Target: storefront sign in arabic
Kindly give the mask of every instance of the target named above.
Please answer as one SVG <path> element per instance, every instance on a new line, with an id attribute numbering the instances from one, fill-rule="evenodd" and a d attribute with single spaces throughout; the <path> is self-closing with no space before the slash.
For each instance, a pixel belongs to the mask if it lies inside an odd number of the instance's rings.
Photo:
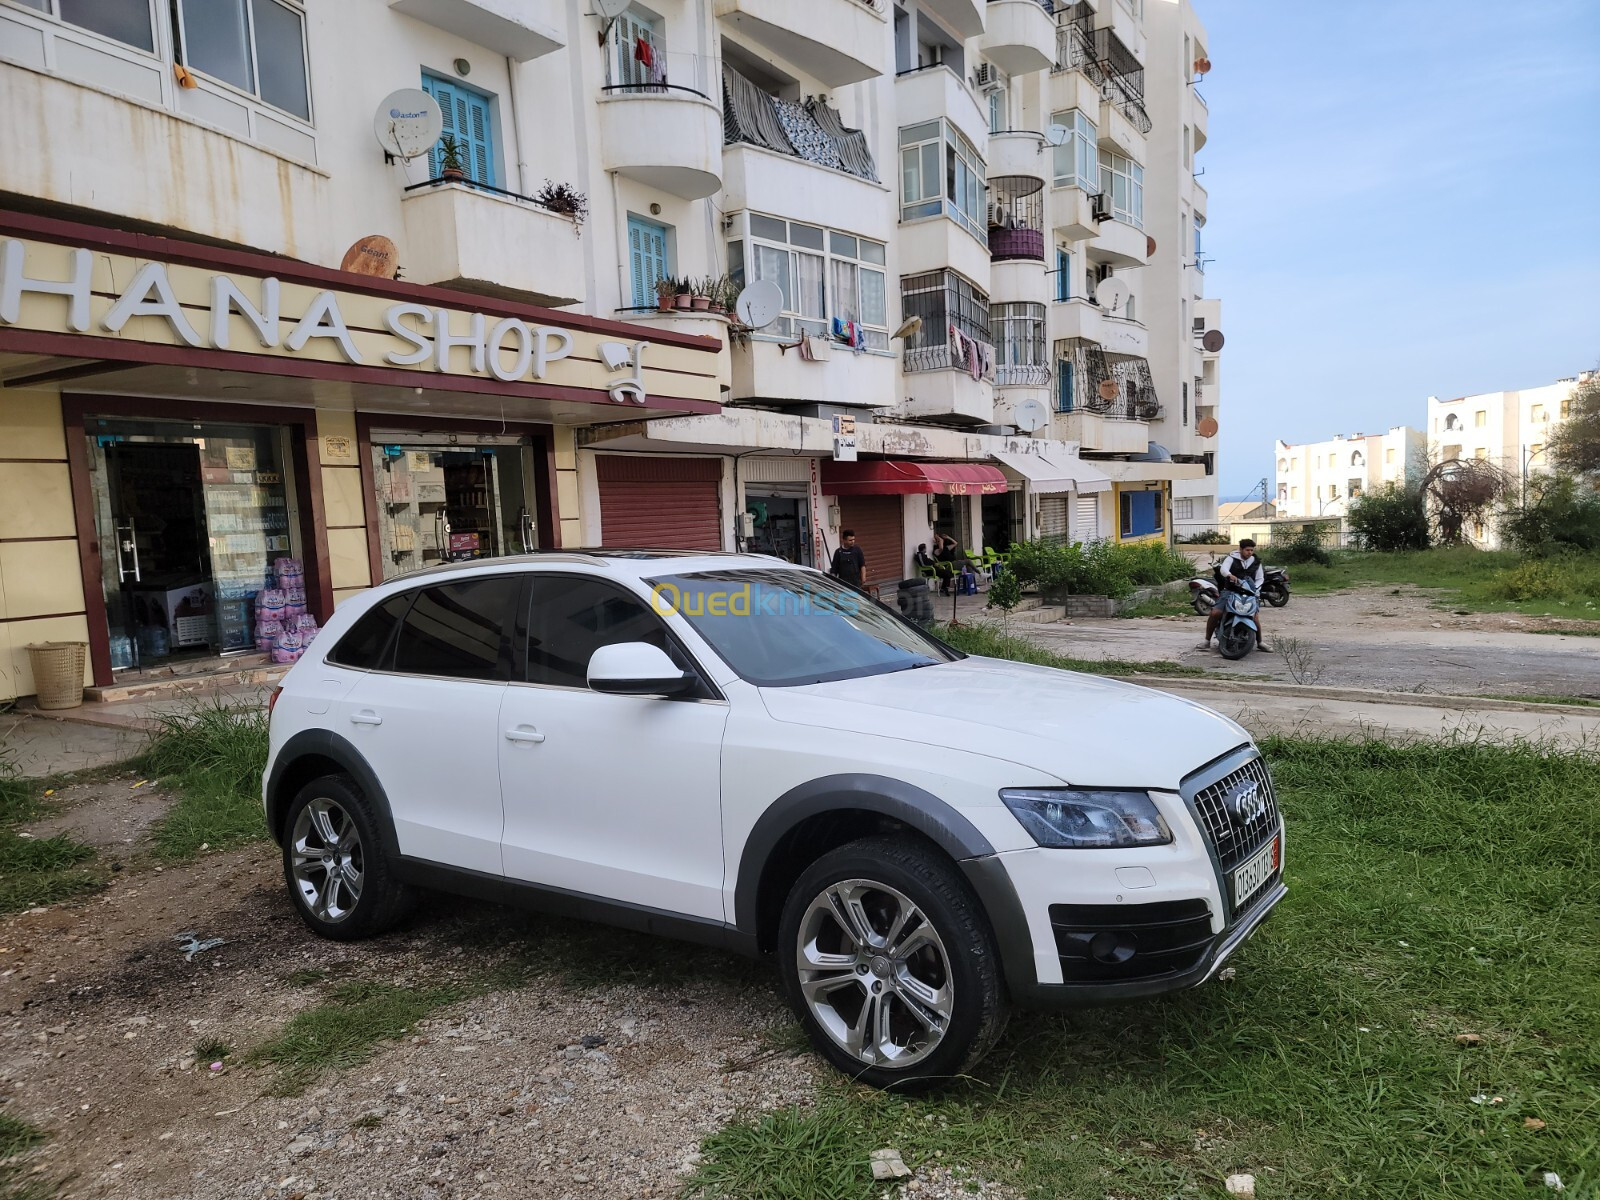
<path id="1" fill-rule="evenodd" d="M 0 325 L 115 337 L 255 355 L 304 357 L 350 364 L 486 377 L 500 382 L 541 381 L 605 391 L 615 403 L 643 405 L 647 398 L 645 354 L 651 343 L 611 341 L 596 333 L 501 316 L 289 283 L 273 277 L 248 277 L 40 242 L 7 239 L 0 243 Z M 706 353 L 669 346 L 650 364 L 684 374 L 685 358 L 709 359 Z"/>

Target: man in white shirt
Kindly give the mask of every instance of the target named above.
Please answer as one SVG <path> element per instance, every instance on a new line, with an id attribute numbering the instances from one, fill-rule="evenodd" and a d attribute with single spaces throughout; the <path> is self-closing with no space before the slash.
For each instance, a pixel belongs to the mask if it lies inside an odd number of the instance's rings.
<path id="1" fill-rule="evenodd" d="M 1264 566 L 1255 552 L 1256 544 L 1252 538 L 1241 539 L 1238 551 L 1229 554 L 1217 569 L 1224 584 L 1230 580 L 1237 582 L 1249 578 L 1259 590 L 1264 580 Z M 1220 604 L 1212 609 L 1207 621 L 1205 640 L 1197 648 L 1210 649 L 1217 627 L 1222 619 L 1223 611 Z M 1259 610 L 1256 616 L 1257 649 L 1269 653 L 1271 648 L 1264 643 Z"/>

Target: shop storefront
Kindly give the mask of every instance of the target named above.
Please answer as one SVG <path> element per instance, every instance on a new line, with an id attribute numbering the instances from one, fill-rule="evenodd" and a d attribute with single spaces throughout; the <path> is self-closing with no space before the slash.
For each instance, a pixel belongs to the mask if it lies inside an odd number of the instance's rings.
<path id="1" fill-rule="evenodd" d="M 0 700 L 33 691 L 25 646 L 50 639 L 89 643 L 88 684 L 183 671 L 236 668 L 251 656 L 291 660 L 301 628 L 311 636 L 342 599 L 397 574 L 440 563 L 554 548 L 580 535 L 575 428 L 654 415 L 717 412 L 726 356 L 717 342 L 451 291 L 347 274 L 287 260 L 0 211 L 0 517 Z"/>
<path id="2" fill-rule="evenodd" d="M 817 556 L 811 498 L 810 477 L 814 460 L 809 457 L 755 455 L 738 460 L 737 466 L 750 533 L 743 547 L 753 553 L 765 554 L 803 565 L 824 565 Z"/>

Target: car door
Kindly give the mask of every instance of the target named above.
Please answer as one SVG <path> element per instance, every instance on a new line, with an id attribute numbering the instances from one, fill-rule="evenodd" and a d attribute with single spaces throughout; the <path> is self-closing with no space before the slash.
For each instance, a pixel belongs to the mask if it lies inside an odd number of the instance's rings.
<path id="1" fill-rule="evenodd" d="M 719 757 L 728 705 L 708 688 L 677 698 L 618 696 L 591 691 L 587 685 L 588 658 L 601 646 L 642 640 L 660 646 L 686 667 L 693 664 L 643 600 L 609 581 L 580 575 L 538 574 L 528 577 L 526 681 L 508 687 L 501 715 L 500 771 L 505 810 L 504 859 L 506 876 L 628 904 L 718 921 L 724 920 Z"/>
<path id="2" fill-rule="evenodd" d="M 388 799 L 402 856 L 496 876 L 503 874 L 500 847 L 503 819 L 499 774 L 500 710 L 512 671 L 512 646 L 521 603 L 521 576 L 494 573 L 416 590 L 382 668 L 369 672 L 338 707 L 345 717 L 337 730 L 360 751 L 376 775 Z"/>

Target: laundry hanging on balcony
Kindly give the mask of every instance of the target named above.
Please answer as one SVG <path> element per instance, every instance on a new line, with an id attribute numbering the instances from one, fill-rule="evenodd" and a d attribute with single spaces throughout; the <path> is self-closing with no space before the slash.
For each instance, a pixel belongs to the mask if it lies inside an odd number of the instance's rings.
<path id="1" fill-rule="evenodd" d="M 724 66 L 724 139 L 727 144 L 748 143 L 877 182 L 875 166 L 863 133 L 844 127 L 838 113 L 820 100 L 813 98 L 801 103 L 772 96 L 728 66 Z"/>

